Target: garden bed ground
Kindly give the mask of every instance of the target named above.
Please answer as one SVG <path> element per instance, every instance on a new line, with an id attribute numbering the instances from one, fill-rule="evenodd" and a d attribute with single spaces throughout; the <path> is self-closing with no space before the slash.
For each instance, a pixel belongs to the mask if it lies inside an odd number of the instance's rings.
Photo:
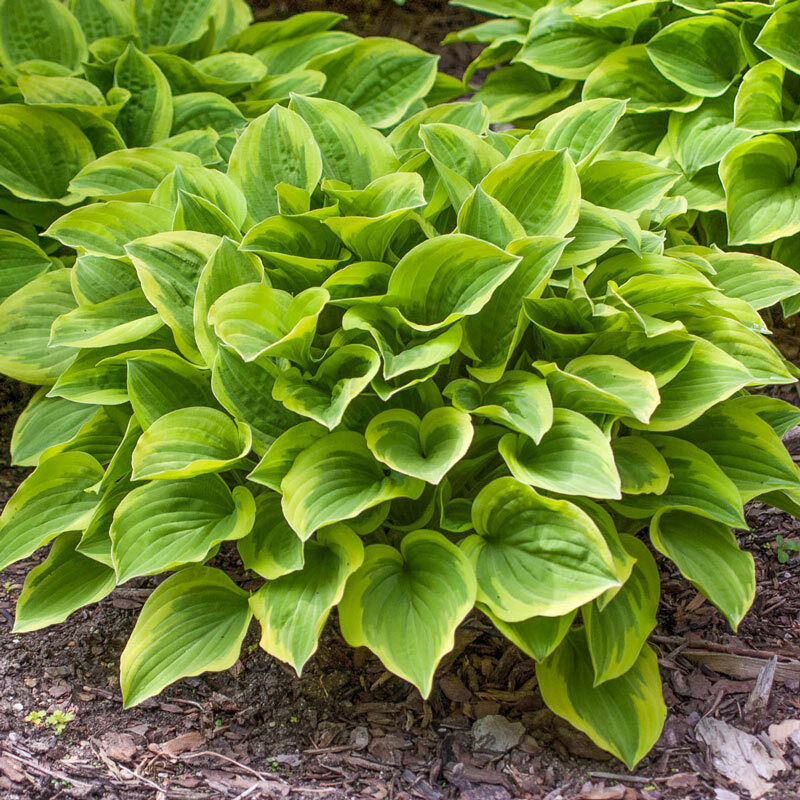
<path id="1" fill-rule="evenodd" d="M 760 734 L 762 756 L 784 759 L 786 768 L 763 797 L 784 800 L 800 796 L 800 732 L 786 740 L 791 724 L 778 731 L 770 725 L 800 718 L 800 556 L 780 564 L 772 548 L 776 535 L 797 539 L 800 522 L 755 503 L 749 510 L 750 531 L 739 540 L 756 558 L 759 591 L 753 608 L 735 636 L 718 613 L 661 558 L 663 592 L 658 628 L 651 639 L 659 654 L 669 715 L 662 739 L 632 774 L 542 707 L 531 661 L 498 635 L 481 615 L 472 614 L 459 629 L 456 649 L 442 664 L 429 702 L 389 673 L 366 650 L 353 651 L 343 643 L 334 618 L 328 625 L 319 650 L 301 678 L 257 648 L 256 625 L 250 630 L 241 659 L 231 671 L 184 680 L 137 708 L 123 712 L 118 687 L 118 659 L 139 609 L 157 579 L 132 580 L 98 605 L 80 611 L 60 627 L 21 636 L 11 635 L 15 599 L 33 560 L 0 573 L 0 799 L 81 798 L 132 800 L 223 798 L 323 798 L 507 800 L 512 797 L 554 800 L 676 800 L 680 798 L 727 800 L 749 796 L 741 786 L 726 780 L 714 766 L 714 754 L 697 742 L 696 727 L 701 718 L 727 721 L 739 730 Z M 477 16 L 434 0 L 346 2 L 253 2 L 262 18 L 316 8 L 343 10 L 351 15 L 350 27 L 360 33 L 399 36 L 434 51 L 447 31 L 477 21 Z M 8 445 L 14 421 L 30 395 L 28 388 L 0 379 L 0 507 L 26 472 L 8 467 Z M 773 653 L 780 656 L 773 687 L 761 706 L 745 710 L 758 676 Z M 30 711 L 60 711 L 74 715 L 59 736 L 47 725 L 24 721 Z M 441 67 L 458 74 L 474 53 L 465 46 L 447 49 Z M 473 724 L 481 719 L 476 732 L 489 731 L 515 745 L 504 753 L 487 748 L 488 740 L 473 737 Z M 796 331 L 778 330 L 785 354 L 797 361 L 800 351 Z M 800 404 L 796 387 L 782 388 L 781 397 Z M 746 767 L 747 758 L 739 754 L 733 764 Z"/>

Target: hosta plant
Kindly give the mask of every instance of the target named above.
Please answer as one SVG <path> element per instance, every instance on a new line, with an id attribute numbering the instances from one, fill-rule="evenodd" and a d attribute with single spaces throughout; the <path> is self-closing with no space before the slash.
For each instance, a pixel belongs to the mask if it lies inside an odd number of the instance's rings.
<path id="1" fill-rule="evenodd" d="M 68 184 L 86 203 L 57 217 L 43 233 L 61 260 L 29 279 L 0 304 L 0 373 L 41 386 L 17 423 L 11 445 L 14 463 L 35 467 L 0 516 L 0 569 L 50 544 L 46 559 L 29 573 L 17 605 L 17 633 L 57 623 L 131 579 L 166 574 L 145 604 L 121 658 L 121 685 L 126 706 L 134 705 L 182 677 L 232 666 L 254 616 L 264 650 L 302 672 L 334 607 L 346 641 L 372 650 L 390 670 L 429 695 L 438 661 L 452 648 L 456 627 L 474 607 L 536 662 L 539 686 L 548 705 L 631 766 L 644 756 L 660 734 L 665 715 L 655 651 L 645 642 L 654 625 L 660 585 L 652 549 L 664 554 L 736 627 L 754 598 L 754 567 L 731 530 L 746 527 L 742 504 L 756 497 L 791 511 L 800 509 L 800 479 L 780 437 L 800 416 L 792 406 L 746 390 L 795 380 L 795 371 L 771 344 L 760 311 L 800 291 L 800 275 L 760 255 L 702 246 L 676 220 L 685 197 L 679 175 L 646 155 L 602 151 L 623 115 L 623 101 L 597 98 L 553 116 L 531 133 L 493 133 L 481 102 L 446 103 L 414 110 L 414 87 L 372 70 L 394 92 L 362 117 L 336 100 L 295 93 L 235 131 L 227 163 L 167 162 L 164 148 L 149 148 L 132 169 L 87 165 Z M 261 587 L 249 593 L 220 568 L 236 558 Z M 329 62 L 353 68 L 353 52 Z"/>
<path id="2" fill-rule="evenodd" d="M 646 3 L 611 0 L 452 0 L 457 4 L 491 14 L 496 18 L 450 36 L 449 40 L 477 42 L 487 45 L 464 75 L 471 82 L 477 69 L 500 67 L 489 72 L 475 97 L 488 105 L 492 121 L 535 127 L 547 138 L 550 130 L 541 118 L 582 99 L 614 98 L 625 102 L 625 114 L 603 148 L 651 154 L 666 168 L 678 172 L 685 203 L 674 208 L 679 224 L 694 228 L 702 243 L 741 248 L 778 260 L 800 272 L 800 173 L 797 169 L 797 133 L 800 129 L 800 2 L 718 2 L 703 0 Z M 784 314 L 800 311 L 800 295 L 784 303 Z"/>

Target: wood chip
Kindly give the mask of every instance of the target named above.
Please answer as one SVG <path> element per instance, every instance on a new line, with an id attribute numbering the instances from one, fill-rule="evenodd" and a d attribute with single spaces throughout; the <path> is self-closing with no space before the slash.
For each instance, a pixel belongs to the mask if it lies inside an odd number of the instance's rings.
<path id="1" fill-rule="evenodd" d="M 155 752 L 174 758 L 186 752 L 195 750 L 204 745 L 205 741 L 204 737 L 197 731 L 184 734 L 162 743 L 150 745 L 150 749 Z"/>
<path id="2" fill-rule="evenodd" d="M 756 680 L 755 685 L 746 702 L 743 711 L 743 716 L 751 725 L 761 727 L 760 723 L 765 717 L 771 694 L 777 663 L 777 656 L 775 656 L 762 667 Z"/>
<path id="3" fill-rule="evenodd" d="M 718 719 L 706 717 L 697 724 L 695 732 L 699 743 L 706 748 L 710 763 L 723 776 L 747 790 L 754 799 L 760 797 L 773 787 L 769 780 L 787 768 L 787 764 L 782 759 L 774 758 L 757 738 Z"/>
<path id="4" fill-rule="evenodd" d="M 0 756 L 0 772 L 13 782 L 17 783 L 21 783 L 25 781 L 25 776 L 17 764 L 10 758 L 6 756 Z"/>
<path id="5" fill-rule="evenodd" d="M 137 750 L 134 740 L 128 733 L 108 732 L 102 736 L 100 742 L 101 746 L 108 757 L 115 761 L 129 762 L 135 757 Z"/>

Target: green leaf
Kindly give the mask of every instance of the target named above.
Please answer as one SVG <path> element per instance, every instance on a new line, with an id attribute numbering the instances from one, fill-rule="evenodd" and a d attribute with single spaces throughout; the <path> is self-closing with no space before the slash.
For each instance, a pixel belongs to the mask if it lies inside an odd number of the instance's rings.
<path id="1" fill-rule="evenodd" d="M 536 616 L 558 617 L 569 613 L 608 589 L 621 584 L 612 555 L 601 532 L 589 516 L 576 506 L 566 501 L 545 498 L 512 477 L 497 478 L 483 487 L 472 505 L 472 521 L 476 532 L 462 541 L 460 546 L 474 567 L 478 584 L 478 601 L 486 605 L 494 615 L 508 622 L 521 622 Z"/>
<path id="2" fill-rule="evenodd" d="M 79 127 L 58 113 L 42 108 L 5 103 L 0 121 L 0 186 L 5 187 L 17 198 L 42 202 L 60 202 L 68 205 L 80 199 L 82 190 L 71 185 L 71 180 L 95 159 L 95 153 L 91 143 Z"/>
<path id="3" fill-rule="evenodd" d="M 488 617 L 497 629 L 501 633 L 529 656 L 537 661 L 542 661 L 553 652 L 567 634 L 577 614 L 577 610 L 555 617 L 538 616 L 517 622 L 506 622 L 493 613 L 489 607 L 479 602 L 475 606 Z"/>
<path id="4" fill-rule="evenodd" d="M 215 4 L 213 0 L 135 0 L 132 5 L 136 23 L 145 48 L 151 49 L 173 48 L 196 41 L 204 34 Z"/>
<path id="5" fill-rule="evenodd" d="M 305 544 L 303 564 L 299 570 L 269 580 L 250 599 L 250 606 L 261 627 L 260 646 L 271 655 L 290 664 L 300 677 L 304 665 L 317 649 L 319 637 L 331 610 L 342 598 L 348 578 L 361 566 L 364 558 L 364 547 L 357 535 L 345 525 L 339 524 L 321 530 L 314 539 Z"/>
<path id="6" fill-rule="evenodd" d="M 724 93 L 736 79 L 745 66 L 745 57 L 739 42 L 739 32 L 736 25 L 721 16 L 707 15 L 679 20 L 668 25 L 657 33 L 646 45 L 647 54 L 662 75 L 689 93 L 706 97 L 715 97 Z"/>
<path id="7" fill-rule="evenodd" d="M 328 292 L 320 287 L 312 287 L 293 297 L 287 292 L 260 284 L 250 283 L 230 289 L 212 304 L 208 314 L 208 320 L 221 340 L 232 348 L 248 363 L 264 356 L 284 357 L 301 364 L 307 363 L 310 344 L 316 330 L 318 318 L 328 299 Z"/>
<path id="8" fill-rule="evenodd" d="M 196 231 L 239 240 L 241 236 L 240 230 L 232 220 L 222 211 L 205 198 L 180 190 L 178 202 L 172 223 L 172 230 Z"/>
<path id="9" fill-rule="evenodd" d="M 512 474 L 523 483 L 553 492 L 599 498 L 616 498 L 620 496 L 620 479 L 608 439 L 592 421 L 578 412 L 557 407 L 553 413 L 553 424 L 538 444 L 525 435 L 506 434 L 500 441 L 499 450 Z"/>
<path id="10" fill-rule="evenodd" d="M 650 113 L 660 111 L 688 112 L 698 107 L 703 98 L 686 92 L 659 72 L 651 62 L 645 44 L 638 44 L 621 48 L 609 54 L 589 75 L 583 87 L 582 99 L 614 98 L 628 101 L 627 113 Z"/>
<path id="11" fill-rule="evenodd" d="M 443 327 L 464 316 L 477 313 L 486 305 L 495 289 L 511 274 L 522 258 L 511 255 L 488 243 L 463 234 L 448 234 L 424 241 L 408 252 L 393 269 L 384 303 L 397 308 L 410 325 L 419 330 L 429 331 Z"/>
<path id="12" fill-rule="evenodd" d="M 83 347 L 106 347 L 131 342 L 135 342 L 154 333 L 163 326 L 163 322 L 140 289 L 135 289 L 97 304 L 82 305 L 56 318 L 51 327 L 50 346 Z"/>
<path id="13" fill-rule="evenodd" d="M 387 545 L 375 544 L 366 548 L 362 566 L 349 580 L 339 607 L 339 618 L 343 635 L 351 646 L 367 646 L 379 657 L 388 669 L 415 685 L 425 698 L 430 694 L 435 670 L 442 657 L 453 648 L 455 629 L 475 603 L 476 583 L 472 567 L 459 549 L 438 532 L 418 530 L 405 536 L 398 550 Z"/>
<path id="14" fill-rule="evenodd" d="M 488 128 L 489 122 L 487 110 L 481 103 L 469 102 L 455 102 L 436 105 L 422 110 L 413 115 L 396 126 L 388 136 L 388 140 L 398 154 L 410 150 L 414 150 L 420 147 L 419 131 L 422 125 L 439 122 L 455 125 L 466 129 L 477 135 L 485 133 Z"/>
<path id="15" fill-rule="evenodd" d="M 670 474 L 670 480 L 666 489 L 660 496 L 646 495 L 626 496 L 620 501 L 612 501 L 611 506 L 624 516 L 636 519 L 645 519 L 664 509 L 676 509 L 689 512 L 730 525 L 745 528 L 746 524 L 742 511 L 742 501 L 736 486 L 709 454 L 689 442 L 670 436 L 649 433 L 645 438 L 655 446 L 666 461 Z"/>
<path id="16" fill-rule="evenodd" d="M 422 492 L 424 485 L 423 481 L 394 472 L 386 474 L 384 468 L 372 455 L 363 436 L 352 432 L 343 431 L 328 434 L 311 444 L 299 454 L 281 482 L 284 515 L 291 526 L 304 541 L 315 531 L 331 523 L 351 519 L 368 509 L 395 497 L 410 497 L 415 500 Z"/>
<path id="17" fill-rule="evenodd" d="M 788 139 L 769 133 L 744 142 L 729 150 L 720 163 L 719 174 L 725 189 L 729 245 L 766 243 L 797 233 L 800 229 L 800 179 L 797 174 L 797 152 Z"/>
<path id="18" fill-rule="evenodd" d="M 278 213 L 276 185 L 281 182 L 313 192 L 319 181 L 323 168 L 322 156 L 309 126 L 300 115 L 277 104 L 267 113 L 252 121 L 239 138 L 231 154 L 228 175 L 246 196 L 248 204 L 248 219 L 251 225 Z"/>
<path id="19" fill-rule="evenodd" d="M 199 166 L 178 165 L 160 181 L 151 198 L 152 203 L 163 207 L 174 213 L 179 203 L 181 191 L 204 198 L 220 210 L 239 228 L 244 225 L 247 213 L 247 201 L 243 193 L 229 177 L 215 169 Z"/>
<path id="20" fill-rule="evenodd" d="M 800 74 L 800 47 L 796 35 L 797 27 L 800 22 L 800 9 L 790 3 L 779 7 L 769 18 L 756 39 L 755 45 L 793 72 Z"/>
<path id="21" fill-rule="evenodd" d="M 755 254 L 740 252 L 711 252 L 706 255 L 716 273 L 709 278 L 726 296 L 742 299 L 758 310 L 772 306 L 780 300 L 790 297 L 800 292 L 800 277 L 798 273 L 775 260 L 771 260 Z"/>
<path id="22" fill-rule="evenodd" d="M 597 744 L 622 760 L 631 770 L 645 756 L 659 738 L 666 716 L 656 653 L 646 644 L 633 666 L 624 675 L 595 686 L 593 668 L 584 631 L 578 628 L 570 632 L 553 654 L 545 661 L 536 665 L 536 675 L 544 701 L 551 710 L 585 733 Z"/>
<path id="23" fill-rule="evenodd" d="M 237 548 L 245 568 L 252 570 L 268 580 L 273 580 L 301 569 L 304 564 L 304 543 L 291 528 L 285 520 L 281 507 L 281 495 L 276 492 L 265 492 L 255 497 L 256 508 L 255 519 L 251 532 L 237 541 Z"/>
<path id="24" fill-rule="evenodd" d="M 434 84 L 438 57 L 397 39 L 376 37 L 363 39 L 329 53 L 318 56 L 308 63 L 308 68 L 322 72 L 327 78 L 319 97 L 339 102 L 359 115 L 367 124 L 379 128 L 385 128 L 400 122 L 414 101 L 425 96 Z"/>
<path id="25" fill-rule="evenodd" d="M 740 128 L 758 133 L 773 133 L 794 131 L 800 129 L 800 119 L 795 111 L 791 119 L 786 119 L 787 115 L 784 111 L 783 95 L 786 68 L 776 60 L 767 60 L 755 65 L 745 73 L 735 99 L 734 114 L 735 124 Z"/>
<path id="26" fill-rule="evenodd" d="M 259 463 L 248 476 L 250 480 L 268 487 L 277 492 L 281 492 L 281 482 L 289 471 L 297 457 L 307 448 L 326 435 L 328 431 L 321 425 L 311 420 L 293 425 L 276 437 Z"/>
<path id="27" fill-rule="evenodd" d="M 157 65 L 146 55 L 137 49 L 131 44 L 116 63 L 114 74 L 114 87 L 130 90 L 131 96 L 119 114 L 116 124 L 128 147 L 147 147 L 170 135 L 172 124 L 172 97 L 169 83 Z"/>
<path id="28" fill-rule="evenodd" d="M 380 368 L 380 358 L 372 348 L 358 344 L 351 344 L 329 351 L 319 364 L 313 376 L 305 376 L 299 369 L 293 368 L 279 372 L 272 391 L 273 397 L 291 411 L 314 420 L 332 430 L 340 423 L 350 402 L 367 387 Z"/>
<path id="29" fill-rule="evenodd" d="M 89 522 L 99 498 L 87 490 L 104 476 L 102 468 L 92 456 L 78 452 L 66 452 L 47 459 L 26 478 L 6 504 L 0 518 L 0 564 L 3 569 L 18 560 L 30 556 L 34 551 L 65 531 L 82 529 Z"/>
<path id="30" fill-rule="evenodd" d="M 96 203 L 76 209 L 62 216 L 46 231 L 46 235 L 53 237 L 68 247 L 82 248 L 89 253 L 113 257 L 125 256 L 124 245 L 135 239 L 171 229 L 172 225 L 172 213 L 153 204 L 112 202 Z"/>
<path id="31" fill-rule="evenodd" d="M 540 150 L 512 157 L 495 167 L 481 182 L 481 188 L 505 206 L 519 221 L 530 236 L 540 235 L 563 236 L 570 231 L 578 220 L 581 188 L 576 171 L 567 151 Z"/>
<path id="32" fill-rule="evenodd" d="M 330 180 L 338 180 L 348 184 L 355 189 L 362 189 L 377 178 L 397 170 L 399 163 L 389 142 L 379 133 L 371 128 L 354 112 L 339 103 L 330 100 L 293 95 L 289 108 L 301 116 L 311 130 L 322 156 L 322 176 Z"/>
<path id="33" fill-rule="evenodd" d="M 203 561 L 212 547 L 223 541 L 241 538 L 251 531 L 255 514 L 255 503 L 249 491 L 244 486 L 237 486 L 232 492 L 218 475 L 200 475 L 182 480 L 160 480 L 148 482 L 133 489 L 116 508 L 110 530 L 113 562 L 119 584 L 133 577 L 161 572 L 187 563 Z"/>
<path id="34" fill-rule="evenodd" d="M 751 554 L 740 549 L 731 530 L 722 523 L 679 510 L 663 510 L 652 519 L 650 526 L 650 538 L 655 548 L 674 562 L 683 575 L 722 612 L 735 631 L 752 604 L 755 594 L 755 578 L 754 561 Z"/>
<path id="35" fill-rule="evenodd" d="M 486 193 L 481 186 L 476 186 L 460 205 L 457 221 L 457 231 L 487 241 L 505 249 L 513 241 L 526 236 L 525 230 L 515 216 L 497 200 Z"/>
<path id="36" fill-rule="evenodd" d="M 204 406 L 178 409 L 160 417 L 143 432 L 137 443 L 132 455 L 133 480 L 187 478 L 202 474 L 222 472 L 231 468 L 250 451 L 252 435 L 247 425 L 234 422 L 229 416 L 218 410 Z"/>
<path id="37" fill-rule="evenodd" d="M 177 167 L 201 167 L 200 158 L 194 154 L 158 147 L 124 149 L 109 153 L 89 163 L 78 172 L 69 184 L 69 190 L 93 198 L 118 197 L 122 199 L 135 199 L 147 201 L 160 182 Z"/>
<path id="38" fill-rule="evenodd" d="M 98 410 L 95 405 L 74 402 L 58 397 L 48 397 L 46 388 L 38 390 L 16 421 L 11 441 L 11 463 L 21 466 L 36 466 L 42 453 L 52 446 L 69 441 Z"/>
<path id="39" fill-rule="evenodd" d="M 4 0 L 0 5 L 0 64 L 13 73 L 16 66 L 27 61 L 47 61 L 62 65 L 68 72 L 77 72 L 88 57 L 86 40 L 78 22 L 65 6 L 56 0 L 39 0 L 33 5 L 25 0 Z"/>
<path id="40" fill-rule="evenodd" d="M 174 353 L 163 350 L 148 350 L 125 353 L 116 358 L 127 365 L 127 390 L 136 418 L 145 430 L 160 417 L 173 411 L 201 404 L 214 407 L 216 403 L 209 386 L 208 375 L 192 365 Z"/>
<path id="41" fill-rule="evenodd" d="M 112 569 L 75 551 L 82 534 L 76 532 L 65 534 L 56 539 L 46 560 L 28 572 L 17 602 L 13 633 L 28 632 L 62 622 L 77 609 L 100 600 L 111 592 L 116 583 L 116 577 Z"/>
<path id="42" fill-rule="evenodd" d="M 108 37 L 122 37 L 133 33 L 135 23 L 128 7 L 113 0 L 71 0 L 70 9 L 80 25 L 86 37 L 89 42 Z"/>
<path id="43" fill-rule="evenodd" d="M 600 98 L 572 104 L 563 110 L 549 116 L 537 124 L 533 132 L 521 139 L 512 151 L 512 157 L 522 153 L 537 150 L 560 150 L 564 147 L 577 168 L 589 163 L 601 147 L 625 112 L 626 100 Z"/>
<path id="44" fill-rule="evenodd" d="M 404 409 L 391 409 L 382 412 L 371 420 L 365 431 L 367 445 L 377 459 L 394 470 L 432 484 L 439 484 L 444 476 L 467 452 L 472 441 L 473 431 L 469 414 L 453 408 L 442 407 L 431 410 L 421 418 L 412 412 Z"/>
<path id="45" fill-rule="evenodd" d="M 11 230 L 0 229 L 0 302 L 40 275 L 50 270 L 52 264 L 51 260 L 39 246 L 21 234 Z"/>
<path id="46" fill-rule="evenodd" d="M 0 303 L 0 371 L 11 378 L 33 384 L 50 384 L 58 378 L 75 358 L 75 350 L 69 347 L 49 346 L 51 326 L 57 317 L 74 309 L 76 305 L 70 286 L 70 270 L 60 269 L 38 276 Z"/>
<path id="47" fill-rule="evenodd" d="M 667 462 L 655 446 L 647 439 L 637 436 L 626 436 L 612 440 L 615 463 L 621 479 L 622 492 L 627 495 L 650 494 L 662 495 L 667 488 L 671 477 Z"/>
<path id="48" fill-rule="evenodd" d="M 191 361 L 201 364 L 202 358 L 196 344 L 194 335 L 193 304 L 200 274 L 219 244 L 219 237 L 209 234 L 186 231 L 175 231 L 155 234 L 135 241 L 125 246 L 125 251 L 136 269 L 144 294 L 173 332 L 179 350 Z"/>
<path id="49" fill-rule="evenodd" d="M 220 671 L 230 668 L 236 661 L 251 618 L 247 592 L 239 589 L 221 570 L 200 566 L 185 569 L 165 580 L 147 599 L 121 658 L 120 679 L 125 708 L 129 708 L 158 693 L 175 680 L 207 671 Z"/>
<path id="50" fill-rule="evenodd" d="M 645 545 L 633 536 L 623 535 L 622 540 L 625 548 L 636 560 L 630 576 L 609 602 L 601 610 L 595 600 L 582 609 L 588 646 L 594 670 L 594 687 L 624 675 L 636 663 L 648 636 L 656 626 L 656 615 L 660 593 L 659 573 L 655 560 Z"/>
<path id="51" fill-rule="evenodd" d="M 529 437 L 538 444 L 553 423 L 553 405 L 545 380 L 523 370 L 512 370 L 507 372 L 495 383 L 484 386 L 468 379 L 459 379 L 450 383 L 444 391 L 445 396 L 449 397 L 457 409 L 476 416 L 482 416 Z"/>

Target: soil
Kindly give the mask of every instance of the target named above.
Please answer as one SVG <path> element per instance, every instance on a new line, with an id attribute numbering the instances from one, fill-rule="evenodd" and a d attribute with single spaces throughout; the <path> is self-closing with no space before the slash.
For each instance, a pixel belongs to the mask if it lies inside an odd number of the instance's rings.
<path id="1" fill-rule="evenodd" d="M 784 800 L 800 796 L 800 748 L 769 739 L 770 725 L 800 718 L 800 556 L 790 553 L 786 564 L 777 559 L 775 536 L 797 540 L 800 521 L 755 502 L 747 509 L 751 531 L 739 533 L 740 544 L 755 555 L 758 589 L 755 604 L 735 635 L 716 611 L 659 556 L 662 586 L 659 626 L 649 640 L 658 652 L 669 713 L 664 733 L 652 752 L 631 772 L 542 706 L 531 661 L 498 634 L 481 614 L 471 614 L 458 630 L 456 647 L 440 667 L 431 697 L 426 702 L 364 649 L 352 650 L 341 639 L 334 615 L 302 677 L 258 648 L 255 623 L 234 669 L 183 680 L 136 708 L 123 711 L 118 686 L 118 658 L 142 605 L 158 578 L 130 581 L 99 604 L 80 610 L 63 624 L 31 634 L 12 635 L 14 605 L 26 573 L 43 555 L 0 572 L 0 799 L 5 800 L 79 798 L 110 800 L 316 798 L 508 800 L 515 797 L 542 800 L 735 800 L 749 795 L 715 770 L 710 755 L 698 743 L 694 728 L 702 717 L 724 720 L 741 730 L 759 734 L 767 751 L 784 759 L 786 768 L 763 797 Z M 253 2 L 259 18 L 281 17 L 309 9 L 341 10 L 350 15 L 349 26 L 361 34 L 399 36 L 435 52 L 446 31 L 480 21 L 478 15 L 431 0 L 352 2 Z M 0 377 L 0 507 L 29 470 L 9 467 L 8 448 L 14 423 L 33 390 Z M 513 731 L 518 744 L 506 752 L 484 751 L 471 734 L 474 721 L 488 717 Z M 774 684 L 759 708 L 744 708 L 772 654 L 779 658 Z M 465 46 L 445 49 L 441 68 L 458 75 L 476 53 Z M 778 322 L 777 338 L 787 356 L 797 361 L 800 351 L 798 332 Z M 775 390 L 784 399 L 800 404 L 796 386 Z M 223 551 L 217 559 L 236 577 L 236 560 Z M 62 731 L 57 720 L 45 718 L 61 711 Z"/>

